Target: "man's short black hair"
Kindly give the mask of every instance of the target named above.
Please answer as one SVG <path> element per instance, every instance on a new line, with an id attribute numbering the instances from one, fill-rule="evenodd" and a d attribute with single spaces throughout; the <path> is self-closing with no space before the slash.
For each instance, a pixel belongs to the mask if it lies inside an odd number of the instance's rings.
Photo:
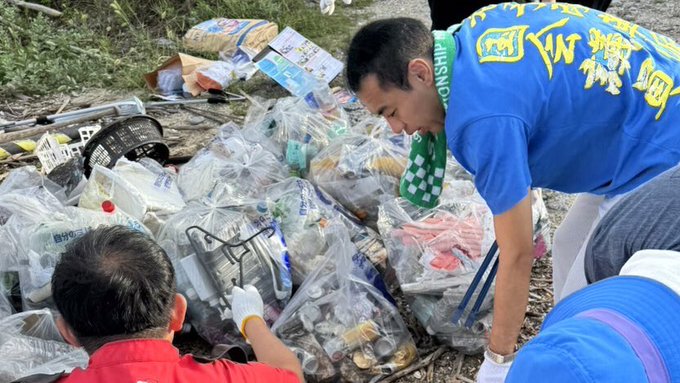
<path id="1" fill-rule="evenodd" d="M 176 292 L 175 275 L 171 262 L 164 250 L 146 235 L 123 226 L 97 228 L 74 241 L 61 256 L 52 278 L 52 294 L 58 310 L 85 349 L 91 353 L 105 343 L 115 340 L 135 338 L 158 338 L 164 335 L 170 320 Z"/>
<path id="2" fill-rule="evenodd" d="M 382 89 L 386 89 L 392 86 L 405 90 L 411 89 L 408 80 L 408 65 L 411 60 L 418 58 L 424 58 L 431 59 L 433 50 L 433 38 L 430 32 L 421 21 L 411 18 L 391 18 L 372 22 L 360 29 L 352 39 L 347 55 L 346 76 L 349 88 L 354 92 L 358 92 L 363 79 L 370 74 L 375 74 Z"/>

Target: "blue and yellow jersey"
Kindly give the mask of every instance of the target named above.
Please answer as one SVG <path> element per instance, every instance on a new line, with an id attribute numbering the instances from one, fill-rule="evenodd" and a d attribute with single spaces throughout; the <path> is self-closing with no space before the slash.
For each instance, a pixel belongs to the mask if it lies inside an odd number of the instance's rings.
<path id="1" fill-rule="evenodd" d="M 542 187 L 570 193 L 588 192 L 596 194 L 615 195 L 629 191 L 680 162 L 680 46 L 671 39 L 611 15 L 576 5 L 535 3 L 527 4 L 504 3 L 483 8 L 467 18 L 454 36 L 457 46 L 457 56 L 454 61 L 451 94 L 445 126 L 449 148 L 457 160 L 474 175 L 477 187 L 495 214 L 506 212 L 525 197 L 528 187 Z"/>

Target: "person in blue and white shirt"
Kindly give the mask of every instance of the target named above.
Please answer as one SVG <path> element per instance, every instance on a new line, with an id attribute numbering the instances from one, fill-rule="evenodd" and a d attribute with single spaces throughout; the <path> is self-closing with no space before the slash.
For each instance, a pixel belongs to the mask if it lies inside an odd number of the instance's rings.
<path id="1" fill-rule="evenodd" d="M 449 38 L 435 39 L 421 22 L 408 18 L 379 20 L 365 26 L 352 38 L 347 57 L 347 82 L 370 112 L 384 116 L 395 133 L 417 134 L 416 143 L 430 140 L 435 146 L 445 144 L 457 161 L 473 176 L 476 187 L 494 214 L 495 231 L 500 252 L 494 307 L 494 320 L 487 354 L 502 362 L 513 357 L 527 304 L 532 262 L 531 188 L 546 188 L 568 193 L 581 193 L 555 235 L 553 249 L 554 295 L 557 302 L 587 284 L 584 269 L 585 243 L 601 217 L 619 199 L 680 162 L 680 46 L 671 39 L 614 16 L 577 5 L 533 3 L 527 4 L 505 3 L 479 9 L 456 28 L 450 29 Z M 484 381 L 489 362 L 484 361 L 479 380 Z M 437 81 L 444 72 L 448 81 Z M 433 189 L 427 198 L 439 192 Z"/>

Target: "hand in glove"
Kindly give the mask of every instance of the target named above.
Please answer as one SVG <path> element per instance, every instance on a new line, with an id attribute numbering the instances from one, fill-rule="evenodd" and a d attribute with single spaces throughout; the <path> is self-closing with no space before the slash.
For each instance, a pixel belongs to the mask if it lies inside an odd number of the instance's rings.
<path id="1" fill-rule="evenodd" d="M 512 361 L 500 364 L 489 358 L 486 351 L 484 355 L 484 360 L 481 366 L 477 376 L 477 383 L 503 383 L 507 375 L 512 364 Z"/>
<path id="2" fill-rule="evenodd" d="M 246 341 L 245 327 L 248 320 L 255 318 L 263 319 L 263 302 L 259 292 L 253 285 L 246 285 L 243 290 L 237 286 L 232 289 L 231 309 L 233 316 L 233 320 L 240 330 Z"/>
<path id="3" fill-rule="evenodd" d="M 335 9 L 335 0 L 320 0 L 320 9 L 322 14 L 327 15 L 332 15 Z"/>

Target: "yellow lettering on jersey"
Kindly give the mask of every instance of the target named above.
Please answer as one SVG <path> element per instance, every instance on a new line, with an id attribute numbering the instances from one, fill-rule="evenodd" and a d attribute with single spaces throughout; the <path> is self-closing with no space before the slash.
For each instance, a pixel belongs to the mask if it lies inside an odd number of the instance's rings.
<path id="1" fill-rule="evenodd" d="M 584 13 L 589 13 L 590 9 L 578 5 L 568 4 L 555 3 L 551 5 L 551 10 L 555 11 L 556 10 L 560 11 L 564 14 L 582 18 L 584 17 Z"/>
<path id="2" fill-rule="evenodd" d="M 632 38 L 636 38 L 639 29 L 639 25 L 630 22 L 619 18 L 615 16 L 605 13 L 601 13 L 597 15 L 604 23 L 610 25 L 620 32 L 625 34 Z"/>
<path id="3" fill-rule="evenodd" d="M 595 82 L 599 82 L 601 86 L 606 86 L 606 91 L 613 95 L 619 95 L 622 83 L 620 76 L 630 69 L 630 64 L 629 59 L 633 51 L 640 50 L 642 47 L 636 42 L 632 42 L 621 35 L 617 33 L 605 34 L 595 28 L 591 28 L 589 32 L 589 40 L 588 44 L 591 48 L 592 56 L 582 62 L 579 68 L 586 76 L 586 80 L 585 89 L 590 89 Z"/>
<path id="4" fill-rule="evenodd" d="M 527 4 L 534 7 L 534 11 L 538 11 L 539 10 L 547 7 L 549 5 L 546 3 L 541 2 L 539 3 L 535 3 Z"/>
<path id="5" fill-rule="evenodd" d="M 470 22 L 470 27 L 473 28 L 476 26 L 478 17 L 479 21 L 484 21 L 486 17 L 486 12 L 487 12 L 494 9 L 498 7 L 498 6 L 499 5 L 495 4 L 494 5 L 490 5 L 482 8 L 476 11 L 471 15 L 467 18 Z"/>
<path id="6" fill-rule="evenodd" d="M 641 65 L 639 74 L 636 81 L 633 85 L 633 88 L 646 93 L 644 97 L 647 104 L 654 108 L 659 109 L 655 117 L 657 121 L 664 112 L 668 99 L 672 96 L 680 94 L 680 87 L 673 89 L 674 83 L 673 78 L 662 71 L 657 69 L 655 64 L 652 58 L 647 58 Z"/>
<path id="7" fill-rule="evenodd" d="M 517 12 L 516 17 L 519 18 L 523 16 L 524 15 L 527 4 L 508 3 L 504 3 L 503 5 L 503 9 L 506 10 L 508 9 L 512 11 L 513 10 Z"/>
<path id="8" fill-rule="evenodd" d="M 529 26 L 516 26 L 507 28 L 489 28 L 477 39 L 476 48 L 480 63 L 491 62 L 516 62 L 521 60 L 524 56 L 524 34 Z"/>
<path id="9" fill-rule="evenodd" d="M 613 27 L 618 31 L 626 35 L 632 39 L 637 39 L 646 41 L 653 45 L 658 51 L 659 53 L 667 58 L 680 62 L 680 46 L 672 39 L 654 32 L 644 30 L 640 30 L 640 26 L 612 15 L 603 13 L 597 15 L 603 22 Z"/>
<path id="10" fill-rule="evenodd" d="M 564 59 L 565 64 L 571 64 L 574 59 L 574 55 L 575 43 L 583 38 L 575 33 L 570 35 L 565 38 L 563 34 L 553 35 L 553 33 L 548 33 L 555 29 L 563 27 L 569 20 L 569 18 L 565 18 L 561 20 L 545 27 L 537 33 L 532 33 L 528 34 L 526 39 L 536 46 L 548 72 L 548 78 L 551 79 L 553 72 L 553 65 Z"/>
<path id="11" fill-rule="evenodd" d="M 672 39 L 663 35 L 653 32 L 649 31 L 651 38 L 647 38 L 647 40 L 654 44 L 660 54 L 668 58 L 676 61 L 680 61 L 680 46 Z"/>

